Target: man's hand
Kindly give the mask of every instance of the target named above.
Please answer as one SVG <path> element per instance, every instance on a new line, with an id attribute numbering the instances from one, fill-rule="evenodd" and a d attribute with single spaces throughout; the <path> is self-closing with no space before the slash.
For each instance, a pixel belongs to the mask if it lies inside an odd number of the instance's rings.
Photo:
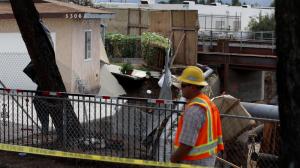
<path id="1" fill-rule="evenodd" d="M 170 161 L 174 163 L 178 163 L 183 160 L 184 157 L 188 155 L 188 153 L 192 150 L 192 146 L 189 146 L 181 143 L 179 147 L 172 155 Z"/>

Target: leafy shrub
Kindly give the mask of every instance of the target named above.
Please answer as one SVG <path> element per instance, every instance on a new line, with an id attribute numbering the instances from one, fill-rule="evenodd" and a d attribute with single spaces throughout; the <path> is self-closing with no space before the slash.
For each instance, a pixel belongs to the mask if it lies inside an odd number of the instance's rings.
<path id="1" fill-rule="evenodd" d="M 132 64 L 130 63 L 125 63 L 121 65 L 121 70 L 120 68 L 121 73 L 131 75 L 132 72 L 134 68 Z"/>
<path id="2" fill-rule="evenodd" d="M 116 33 L 108 33 L 106 36 L 106 41 L 105 48 L 106 46 L 106 51 L 109 57 L 120 58 L 144 58 L 145 62 L 150 66 L 160 68 L 163 66 L 164 59 L 165 53 L 166 48 L 170 47 L 168 38 L 166 38 L 156 33 L 148 32 L 144 32 L 141 36 L 129 35 L 124 35 Z"/>
<path id="3" fill-rule="evenodd" d="M 248 26 L 250 30 L 255 32 L 256 31 L 274 31 L 275 29 L 276 21 L 275 23 L 275 18 L 274 14 L 268 15 L 262 15 L 261 12 L 257 18 L 252 18 L 249 23 Z"/>
<path id="4" fill-rule="evenodd" d="M 166 38 L 156 33 L 148 32 L 144 32 L 141 37 L 142 49 L 142 55 L 144 59 L 147 64 L 153 67 L 162 68 L 162 67 L 164 63 L 164 57 L 166 53 L 166 48 L 170 48 L 170 44 L 168 38 Z"/>
<path id="5" fill-rule="evenodd" d="M 140 37 L 138 36 L 127 36 L 122 34 L 114 33 L 108 33 L 105 38 L 105 45 L 106 51 L 109 57 L 126 58 L 131 58 L 140 57 Z"/>

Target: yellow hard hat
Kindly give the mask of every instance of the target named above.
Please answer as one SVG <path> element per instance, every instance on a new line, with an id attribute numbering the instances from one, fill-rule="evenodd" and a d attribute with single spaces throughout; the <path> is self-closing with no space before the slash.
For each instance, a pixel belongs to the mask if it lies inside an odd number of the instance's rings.
<path id="1" fill-rule="evenodd" d="M 178 77 L 178 80 L 184 83 L 195 85 L 201 86 L 205 86 L 209 84 L 205 81 L 205 80 L 203 72 L 201 69 L 195 66 L 188 66 L 188 67 L 184 69 L 181 75 L 181 76 Z"/>

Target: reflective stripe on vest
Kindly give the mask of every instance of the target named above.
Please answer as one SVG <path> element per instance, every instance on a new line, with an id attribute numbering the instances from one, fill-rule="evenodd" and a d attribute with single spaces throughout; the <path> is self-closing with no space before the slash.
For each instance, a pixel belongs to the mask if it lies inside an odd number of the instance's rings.
<path id="1" fill-rule="evenodd" d="M 210 106 L 208 106 L 207 102 L 197 97 L 196 97 L 192 102 L 187 105 L 198 104 L 206 107 L 207 111 L 206 116 L 208 124 L 207 131 L 208 135 L 207 144 L 204 144 L 200 146 L 196 146 L 189 152 L 188 156 L 193 156 L 201 154 L 208 152 L 212 152 L 210 151 L 217 147 L 218 143 L 217 140 L 213 141 L 212 132 L 212 124 L 211 111 Z M 177 148 L 180 146 L 175 145 L 175 148 Z"/>
<path id="2" fill-rule="evenodd" d="M 208 139 L 208 143 L 209 145 L 212 141 L 214 142 L 218 142 L 217 143 L 216 146 L 222 144 L 223 144 L 222 136 L 217 137 L 216 141 L 215 139 L 214 141 L 213 140 L 212 132 L 213 133 L 212 125 L 211 122 L 212 124 L 212 119 L 211 106 L 209 106 L 207 102 L 202 99 L 201 99 L 197 97 L 194 99 L 200 102 L 200 104 L 205 104 L 205 106 L 209 108 L 207 108 L 208 110 L 208 114 L 209 116 L 208 125 L 209 123 L 208 128 L 208 135 L 209 133 Z"/>
<path id="3" fill-rule="evenodd" d="M 215 117 L 219 117 L 214 108 L 214 104 L 211 103 L 209 99 L 206 95 L 199 95 L 192 100 L 192 101 L 187 104 L 188 107 L 193 105 L 197 105 L 202 107 L 206 110 L 205 112 L 206 120 L 204 124 L 200 129 L 198 132 L 198 136 L 196 144 L 192 148 L 190 152 L 188 154 L 183 160 L 197 160 L 209 157 L 210 156 L 217 153 L 218 151 L 223 150 L 222 131 L 218 134 L 219 126 L 219 118 Z M 182 129 L 182 125 L 184 114 L 183 112 L 183 115 L 179 118 L 178 129 L 176 133 L 175 143 L 174 144 L 176 150 L 180 145 L 180 144 L 179 140 Z M 216 113 L 216 116 L 214 116 L 215 114 Z"/>
<path id="4" fill-rule="evenodd" d="M 204 144 L 200 146 L 196 146 L 190 151 L 188 155 L 191 156 L 195 156 L 208 152 L 211 154 L 216 153 L 214 152 L 217 147 L 217 145 L 221 143 L 222 145 L 222 137 L 219 137 L 215 140 L 213 140 L 213 136 L 212 135 L 213 131 L 212 126 L 212 117 L 211 108 L 206 101 L 197 97 L 189 104 L 198 104 L 207 107 L 207 113 L 206 113 L 208 125 L 207 130 L 208 135 L 207 144 Z M 178 148 L 178 146 L 175 146 L 175 148 Z"/>
<path id="5" fill-rule="evenodd" d="M 219 139 L 210 142 L 206 144 L 200 146 L 194 147 L 192 149 L 189 153 L 188 155 L 191 156 L 195 156 L 206 153 L 207 152 L 211 153 L 209 154 L 214 154 L 216 153 L 215 150 L 216 149 L 218 144 L 222 143 L 222 137 L 217 138 Z M 179 148 L 177 147 L 179 146 L 175 146 L 175 149 Z"/>

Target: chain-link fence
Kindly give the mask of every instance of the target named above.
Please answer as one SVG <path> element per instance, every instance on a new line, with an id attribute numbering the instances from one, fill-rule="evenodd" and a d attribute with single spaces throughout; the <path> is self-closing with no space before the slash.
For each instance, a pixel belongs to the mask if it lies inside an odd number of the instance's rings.
<path id="1" fill-rule="evenodd" d="M 149 99 L 127 98 L 122 97 L 114 98 L 89 95 L 43 92 L 24 91 L 0 89 L 1 116 L 0 121 L 0 132 L 1 130 L 0 142 L 3 143 L 38 147 L 50 149 L 56 149 L 73 152 L 80 152 L 122 157 L 156 160 L 163 158 L 161 149 L 172 149 L 172 142 L 168 143 L 166 139 L 162 140 L 161 137 L 167 137 L 167 132 L 163 130 L 162 125 L 166 125 L 168 120 L 176 117 L 176 122 L 180 109 L 184 102 L 169 101 Z M 171 122 L 172 128 L 174 127 Z"/>
<path id="2" fill-rule="evenodd" d="M 22 91 L 16 90 L 0 89 L 0 102 L 1 106 L 0 125 L 0 143 L 21 145 L 83 153 L 96 154 L 107 156 L 114 156 L 128 158 L 136 158 L 148 160 L 169 161 L 170 156 L 173 151 L 173 143 L 179 115 L 183 108 L 184 102 L 153 99 L 127 98 L 123 97 L 113 98 L 101 96 L 45 92 Z M 222 121 L 223 125 L 229 122 L 231 125 L 230 129 L 223 127 L 223 135 L 225 147 L 222 158 L 238 166 L 249 167 L 278 167 L 279 140 L 278 129 L 279 124 L 277 120 L 264 119 L 227 115 L 222 115 Z M 246 122 L 248 126 L 237 132 L 233 131 L 240 126 Z M 228 165 L 218 160 L 217 167 L 225 167 Z"/>
<path id="3" fill-rule="evenodd" d="M 248 117 L 229 115 L 222 114 L 223 135 L 223 139 L 225 147 L 225 150 L 222 155 L 222 158 L 240 167 L 255 168 L 260 168 L 279 167 L 278 159 L 279 153 L 280 138 L 279 131 L 279 120 L 260 118 Z M 231 126 L 231 130 L 226 130 L 227 127 L 223 125 Z M 239 132 L 235 131 L 239 129 Z"/>
<path id="4" fill-rule="evenodd" d="M 27 75 L 23 73 L 23 69 L 27 66 L 30 61 L 30 58 L 28 54 L 28 53 L 5 52 L 4 52 L 0 52 L 0 61 L 1 59 L 0 66 L 0 87 L 15 88 L 25 89 L 25 88 L 30 89 L 34 89 L 37 87 L 36 86 Z"/>

